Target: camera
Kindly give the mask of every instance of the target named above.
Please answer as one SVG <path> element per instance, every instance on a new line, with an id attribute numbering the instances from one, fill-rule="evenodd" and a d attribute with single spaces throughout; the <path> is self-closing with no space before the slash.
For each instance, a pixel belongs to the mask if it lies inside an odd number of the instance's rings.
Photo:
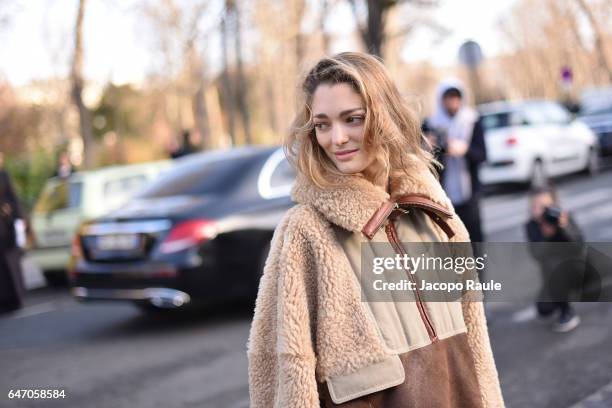
<path id="1" fill-rule="evenodd" d="M 560 215 L 561 217 L 562 212 L 561 208 L 557 207 L 546 207 L 543 213 L 543 220 L 548 223 L 554 225 L 559 225 Z"/>

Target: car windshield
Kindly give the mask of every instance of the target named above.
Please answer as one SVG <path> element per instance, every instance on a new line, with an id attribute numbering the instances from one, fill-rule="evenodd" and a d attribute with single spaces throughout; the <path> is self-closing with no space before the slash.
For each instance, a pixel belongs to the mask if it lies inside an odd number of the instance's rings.
<path id="1" fill-rule="evenodd" d="M 611 114 L 612 114 L 612 97 L 609 99 L 594 100 L 583 102 L 580 114 L 583 115 Z"/>
<path id="2" fill-rule="evenodd" d="M 515 112 L 509 111 L 503 111 L 487 114 L 482 114 L 482 125 L 485 130 L 489 130 L 503 128 L 517 125 L 517 117 Z"/>
<path id="3" fill-rule="evenodd" d="M 185 158 L 183 163 L 179 163 L 139 194 L 138 197 L 147 198 L 166 197 L 180 195 L 191 195 L 218 194 L 226 192 L 233 188 L 240 179 L 249 172 L 249 168 L 252 164 L 253 160 L 252 156 L 227 158 L 216 158 L 212 160 L 207 160 L 195 158 Z"/>
<path id="4" fill-rule="evenodd" d="M 37 202 L 34 208 L 34 213 L 42 215 L 56 211 L 66 209 L 77 208 L 81 206 L 82 192 L 82 182 L 78 182 L 66 180 L 50 180 L 46 185 Z"/>

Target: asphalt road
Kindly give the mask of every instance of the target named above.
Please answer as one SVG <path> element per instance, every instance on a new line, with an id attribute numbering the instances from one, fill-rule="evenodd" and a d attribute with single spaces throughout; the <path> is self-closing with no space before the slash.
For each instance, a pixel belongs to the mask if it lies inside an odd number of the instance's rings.
<path id="1" fill-rule="evenodd" d="M 84 304 L 73 301 L 64 290 L 41 288 L 29 292 L 26 307 L 17 313 L 0 316 L 0 407 L 80 407 L 248 407 L 245 346 L 251 317 L 251 304 L 235 304 L 184 313 L 173 313 L 162 316 L 146 316 L 129 305 L 105 303 Z M 489 305 L 490 331 L 507 407 L 612 407 L 612 303 L 577 304 L 583 323 L 573 332 L 559 335 L 533 319 L 533 309 L 528 302 Z M 559 182 L 561 200 L 575 215 L 589 241 L 612 241 L 612 170 L 608 169 L 596 177 L 572 176 Z M 489 196 L 484 200 L 483 213 L 488 239 L 494 241 L 523 241 L 522 224 L 526 220 L 527 200 L 524 192 L 519 190 Z M 8 399 L 9 389 L 65 389 L 65 398 L 57 400 Z"/>

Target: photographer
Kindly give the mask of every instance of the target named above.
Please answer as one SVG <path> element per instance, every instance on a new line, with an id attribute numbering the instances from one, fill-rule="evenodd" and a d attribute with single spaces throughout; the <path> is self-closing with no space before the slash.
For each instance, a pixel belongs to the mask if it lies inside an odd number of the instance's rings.
<path id="1" fill-rule="evenodd" d="M 544 282 L 536 305 L 538 316 L 542 321 L 554 318 L 553 330 L 560 332 L 566 332 L 572 330 L 580 323 L 580 319 L 567 299 L 570 292 L 573 270 L 559 270 L 560 258 L 569 256 L 571 260 L 577 254 L 569 253 L 574 249 L 558 248 L 551 246 L 531 245 L 530 250 L 532 255 L 537 261 L 540 266 Z M 551 187 L 543 187 L 532 190 L 529 195 L 531 219 L 525 225 L 528 242 L 583 242 L 582 234 L 569 213 L 560 208 L 556 191 Z M 552 292 L 554 301 L 544 301 Z M 560 249 L 564 253 L 558 253 L 554 249 Z"/>

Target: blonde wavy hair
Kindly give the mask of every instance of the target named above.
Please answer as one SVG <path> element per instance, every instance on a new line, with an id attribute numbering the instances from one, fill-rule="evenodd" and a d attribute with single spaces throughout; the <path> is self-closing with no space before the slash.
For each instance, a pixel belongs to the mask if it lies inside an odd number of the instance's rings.
<path id="1" fill-rule="evenodd" d="M 383 181 L 387 178 L 400 176 L 402 172 L 407 174 L 409 158 L 422 161 L 436 174 L 435 167 L 440 165 L 434 159 L 424 140 L 418 118 L 408 102 L 400 93 L 380 59 L 369 54 L 354 52 L 345 52 L 321 59 L 305 76 L 298 92 L 298 111 L 283 145 L 286 156 L 299 173 L 303 174 L 319 187 L 329 186 L 334 183 L 326 176 L 330 174 L 342 174 L 328 157 L 318 143 L 316 137 L 311 106 L 314 93 L 319 85 L 347 83 L 360 95 L 366 106 L 366 116 L 364 124 L 364 146 L 367 152 L 374 152 L 375 173 L 363 175 L 374 184 Z"/>

